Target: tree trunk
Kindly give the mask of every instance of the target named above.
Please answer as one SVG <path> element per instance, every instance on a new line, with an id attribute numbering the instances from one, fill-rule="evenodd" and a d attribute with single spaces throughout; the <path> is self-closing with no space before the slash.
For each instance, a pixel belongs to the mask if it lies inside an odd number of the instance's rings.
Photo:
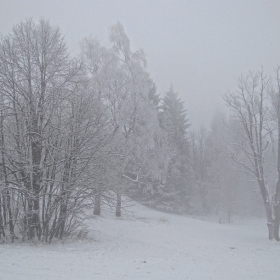
<path id="1" fill-rule="evenodd" d="M 42 149 L 41 141 L 39 132 L 37 132 L 37 120 L 35 120 L 33 126 L 34 134 L 39 134 L 39 135 L 31 135 L 32 163 L 32 170 L 33 174 L 31 175 L 32 181 L 32 192 L 33 198 L 32 196 L 33 201 L 32 206 L 33 206 L 32 217 L 32 223 L 35 230 L 35 232 L 39 240 L 41 238 L 41 234 L 42 230 L 40 222 L 40 191 L 42 176 L 42 174 L 40 166 L 41 159 Z"/>
<path id="2" fill-rule="evenodd" d="M 4 217 L 5 225 L 6 223 L 6 216 L 8 211 L 9 228 L 10 232 L 10 234 L 13 242 L 14 236 L 14 230 L 13 217 L 11 207 L 11 202 L 10 195 L 7 172 L 6 168 L 5 153 L 5 141 L 3 129 L 3 118 L 2 103 L 2 99 L 1 101 L 1 124 L 0 122 L 1 128 L 1 134 L 0 138 L 1 144 L 1 156 L 2 160 L 1 165 L 2 163 L 2 168 L 1 172 L 2 174 L 2 178 L 1 178 L 4 183 L 5 188 L 3 192 L 4 194 L 3 198 L 4 200 L 3 207 Z M 1 221 L 2 219 L 2 214 L 1 216 Z"/>
<path id="3" fill-rule="evenodd" d="M 3 233 L 3 237 L 5 237 L 4 225 L 3 223 L 2 208 L 2 195 L 0 195 L 0 238 L 1 240 L 2 236 Z"/>
<path id="4" fill-rule="evenodd" d="M 2 194 L 2 198 L 3 212 L 3 221 L 5 227 L 7 224 L 7 210 L 6 197 L 5 190 L 3 190 L 1 196 Z"/>
<path id="5" fill-rule="evenodd" d="M 277 107 L 277 114 L 278 134 L 278 144 L 277 149 L 278 147 L 277 156 L 277 168 L 278 178 L 275 191 L 274 202 L 274 213 L 275 217 L 274 234 L 274 238 L 278 241 L 280 241 L 279 235 L 280 215 L 280 90 L 279 85 L 280 87 L 279 74 L 279 67 L 278 70 L 277 74 L 278 78 L 278 90 L 279 88 Z"/>
<path id="6" fill-rule="evenodd" d="M 274 207 L 275 220 L 274 225 L 274 238 L 278 241 L 280 241 L 279 234 L 280 218 L 280 207 L 279 200 Z"/>
<path id="7" fill-rule="evenodd" d="M 60 229 L 59 234 L 59 239 L 63 239 L 65 232 L 65 228 L 67 213 L 67 209 L 66 194 L 62 199 L 62 204 L 60 210 L 60 215 L 59 219 L 60 223 L 59 225 Z"/>
<path id="8" fill-rule="evenodd" d="M 60 206 L 60 212 L 58 220 L 58 229 L 56 237 L 60 238 L 58 239 L 63 239 L 63 238 L 65 234 L 66 221 L 69 209 L 68 211 L 69 204 L 68 206 L 69 194 L 69 190 L 67 190 L 68 186 L 67 187 L 67 182 L 65 182 L 65 186 L 63 186 L 62 192 L 60 200 L 61 205 Z"/>
<path id="9" fill-rule="evenodd" d="M 9 228 L 10 234 L 13 242 L 14 236 L 14 228 L 12 211 L 11 206 L 11 200 L 9 188 L 7 172 L 6 167 L 5 157 L 4 150 L 4 137 L 2 129 L 1 130 L 1 141 L 2 147 L 1 151 L 2 161 L 2 170 L 5 188 L 4 191 L 5 194 L 4 199 L 5 200 L 4 207 L 4 221 L 6 218 L 6 212 L 8 212 Z"/>
<path id="10" fill-rule="evenodd" d="M 265 186 L 264 180 L 259 180 L 258 182 L 263 200 L 266 214 L 268 231 L 270 240 L 273 240 L 275 237 L 274 232 L 275 234 L 275 228 L 274 209 L 274 200 L 272 196 L 270 196 Z"/>
<path id="11" fill-rule="evenodd" d="M 115 213 L 116 217 L 121 217 L 121 195 L 120 191 L 117 191 L 117 198 L 116 211 Z"/>
<path id="12" fill-rule="evenodd" d="M 98 187 L 97 194 L 95 195 L 94 202 L 94 209 L 93 214 L 96 215 L 100 215 L 101 213 L 101 191 Z"/>
<path id="13" fill-rule="evenodd" d="M 13 217 L 12 213 L 11 204 L 10 192 L 7 188 L 6 192 L 7 204 L 8 209 L 9 225 L 10 234 L 12 239 L 12 243 L 14 239 L 14 228 Z"/>
<path id="14" fill-rule="evenodd" d="M 274 239 L 274 224 L 275 226 L 274 222 L 272 210 L 272 206 L 270 202 L 268 201 L 266 202 L 265 203 L 265 208 L 267 220 L 268 231 L 269 235 L 269 239 L 272 240 Z"/>

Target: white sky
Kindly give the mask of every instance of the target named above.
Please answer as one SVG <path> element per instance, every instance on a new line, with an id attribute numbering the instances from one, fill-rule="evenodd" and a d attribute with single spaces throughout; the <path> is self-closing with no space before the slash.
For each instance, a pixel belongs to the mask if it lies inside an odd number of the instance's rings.
<path id="1" fill-rule="evenodd" d="M 219 108 L 223 109 L 223 102 L 221 96 L 226 90 L 233 90 L 236 84 L 236 80 L 241 73 L 246 73 L 250 70 L 258 70 L 262 65 L 265 71 L 272 73 L 274 68 L 280 63 L 280 0 L 145 0 L 10 0 L 0 0 L 0 34 L 7 34 L 16 23 L 30 17 L 36 20 L 42 17 L 49 19 L 51 23 L 59 26 L 65 35 L 71 51 L 77 51 L 81 39 L 90 35 L 97 37 L 104 45 L 108 44 L 108 28 L 118 21 L 122 23 L 131 42 L 132 50 L 143 48 L 147 55 L 148 65 L 148 70 L 157 85 L 158 92 L 163 93 L 168 90 L 171 82 L 183 101 L 188 112 L 189 118 L 194 127 L 204 124 L 208 126 L 215 111 Z"/>

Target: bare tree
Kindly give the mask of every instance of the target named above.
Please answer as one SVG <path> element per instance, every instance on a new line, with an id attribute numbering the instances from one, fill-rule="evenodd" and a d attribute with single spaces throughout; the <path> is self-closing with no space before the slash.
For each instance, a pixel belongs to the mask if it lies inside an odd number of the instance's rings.
<path id="1" fill-rule="evenodd" d="M 49 151 L 55 148 L 48 145 L 52 136 L 56 137 L 57 125 L 55 117 L 58 107 L 67 95 L 67 90 L 78 70 L 78 67 L 72 67 L 69 60 L 64 41 L 59 29 L 51 26 L 48 21 L 41 19 L 37 25 L 30 19 L 15 26 L 11 34 L 1 38 L 0 49 L 0 77 L 2 108 L 1 142 L 2 150 L 2 173 L 4 177 L 7 207 L 10 199 L 9 192 L 13 191 L 17 197 L 17 203 L 22 200 L 21 207 L 17 207 L 21 221 L 23 235 L 27 234 L 28 238 L 33 239 L 36 235 L 40 240 L 42 233 L 42 226 L 40 214 L 45 171 L 49 166 Z"/>
<path id="2" fill-rule="evenodd" d="M 129 181 L 136 181 L 143 168 L 149 165 L 154 173 L 161 174 L 163 170 L 158 163 L 162 157 L 164 148 L 162 137 L 157 118 L 157 111 L 149 96 L 151 88 L 155 87 L 145 69 L 145 59 L 142 51 L 131 53 L 129 46 L 129 42 L 120 23 L 111 28 L 112 49 L 103 48 L 94 40 L 85 40 L 82 49 L 82 60 L 69 58 L 64 40 L 59 29 L 50 25 L 48 21 L 42 19 L 36 24 L 31 20 L 27 20 L 15 26 L 12 32 L 0 40 L 0 85 L 1 117 L 0 124 L 1 172 L 0 227 L 1 236 L 5 234 L 5 226 L 9 225 L 10 234 L 13 240 L 16 232 L 30 240 L 37 238 L 50 242 L 55 238 L 63 238 L 79 227 L 86 216 L 85 210 L 92 205 L 92 197 L 95 197 L 95 214 L 100 213 L 100 199 L 112 199 L 112 194 L 116 195 L 116 216 L 121 215 L 121 197 Z"/>
<path id="3" fill-rule="evenodd" d="M 238 132 L 239 138 L 238 143 L 233 143 L 241 149 L 245 157 L 244 159 L 238 158 L 235 153 L 231 153 L 232 158 L 243 167 L 243 171 L 253 177 L 257 181 L 265 208 L 267 223 L 269 234 L 269 239 L 275 239 L 274 231 L 275 223 L 273 213 L 273 191 L 267 186 L 266 161 L 265 161 L 268 150 L 270 129 L 268 123 L 268 92 L 269 80 L 264 74 L 262 70 L 256 73 L 251 73 L 245 77 L 241 76 L 238 82 L 238 89 L 234 92 L 226 94 L 224 98 L 228 107 L 233 113 L 235 117 L 240 124 L 241 128 Z"/>
<path id="4" fill-rule="evenodd" d="M 278 241 L 280 240 L 279 236 L 280 216 L 280 67 L 278 67 L 276 71 L 276 80 L 275 78 L 276 83 L 271 89 L 270 95 L 271 99 L 272 110 L 269 112 L 271 112 L 272 120 L 276 125 L 276 131 L 277 145 L 276 151 L 277 151 L 276 155 L 277 161 L 277 180 L 274 192 L 273 199 L 273 213 L 275 217 L 274 220 L 274 238 Z"/>

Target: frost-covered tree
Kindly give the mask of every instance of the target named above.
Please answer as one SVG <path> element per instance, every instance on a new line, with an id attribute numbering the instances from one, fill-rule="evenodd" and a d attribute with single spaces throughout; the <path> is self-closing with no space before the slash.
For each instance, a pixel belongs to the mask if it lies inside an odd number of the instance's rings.
<path id="1" fill-rule="evenodd" d="M 225 94 L 225 100 L 227 105 L 239 123 L 241 128 L 237 131 L 239 138 L 236 144 L 242 152 L 245 157 L 241 158 L 237 156 L 233 151 L 231 154 L 232 158 L 240 165 L 243 167 L 243 172 L 251 176 L 257 183 L 264 203 L 268 229 L 269 233 L 269 239 L 279 238 L 275 234 L 275 230 L 274 211 L 273 206 L 274 202 L 273 198 L 274 194 L 273 188 L 270 188 L 268 184 L 268 174 L 269 164 L 268 160 L 270 142 L 271 128 L 269 124 L 269 114 L 268 99 L 269 79 L 264 75 L 263 70 L 255 73 L 250 73 L 246 76 L 241 76 L 238 83 L 238 90 Z"/>
<path id="2" fill-rule="evenodd" d="M 49 148 L 48 144 L 57 126 L 54 122 L 58 105 L 62 103 L 78 70 L 77 66 L 71 65 L 63 38 L 58 28 L 52 27 L 48 21 L 40 20 L 37 25 L 30 19 L 15 26 L 11 34 L 1 38 L 0 49 L 0 78 L 2 109 L 2 171 L 6 193 L 16 190 L 17 202 L 23 204 L 15 206 L 17 210 L 12 218 L 15 222 L 20 216 L 23 232 L 31 239 L 36 236 L 40 238 L 42 234 L 42 221 L 40 215 L 42 207 L 42 191 L 44 183 L 45 168 L 49 165 L 48 157 Z"/>
<path id="3" fill-rule="evenodd" d="M 170 155 L 168 163 L 168 173 L 164 185 L 161 186 L 158 192 L 159 198 L 156 206 L 168 211 L 184 212 L 188 210 L 189 188 L 190 184 L 189 177 L 189 151 L 188 146 L 187 131 L 190 125 L 187 118 L 187 113 L 184 107 L 183 101 L 178 97 L 178 93 L 174 91 L 173 86 L 170 86 L 170 89 L 165 93 L 160 106 L 159 118 L 161 127 L 166 133 L 170 151 Z"/>
<path id="4" fill-rule="evenodd" d="M 207 172 L 208 204 L 210 207 L 209 212 L 217 214 L 220 223 L 231 223 L 233 214 L 238 212 L 237 211 L 236 207 L 242 208 L 240 203 L 237 203 L 238 197 L 238 193 L 242 184 L 242 180 L 240 180 L 240 175 L 237 176 L 238 172 L 236 164 L 230 159 L 228 148 L 235 137 L 230 127 L 232 124 L 227 120 L 226 115 L 220 112 L 216 112 L 212 121 L 210 130 L 207 139 L 207 153 L 209 158 Z M 243 190 L 241 195 L 245 196 L 247 190 Z M 248 206 L 248 195 L 245 202 Z M 244 202 L 244 200 L 240 202 Z"/>
<path id="5" fill-rule="evenodd" d="M 194 130 L 190 132 L 189 143 L 190 154 L 191 176 L 191 190 L 191 200 L 192 212 L 197 213 L 202 213 L 204 214 L 209 213 L 210 209 L 208 208 L 210 207 L 208 197 L 209 187 L 208 172 L 210 165 L 210 157 L 208 143 L 207 144 L 209 131 L 203 126 L 196 131 Z"/>
<path id="6" fill-rule="evenodd" d="M 274 131 L 271 135 L 276 139 L 275 152 L 274 152 L 276 160 L 275 164 L 277 173 L 276 178 L 276 184 L 274 189 L 272 205 L 272 209 L 274 217 L 273 222 L 274 238 L 278 241 L 280 240 L 279 234 L 280 218 L 280 67 L 278 67 L 276 71 L 276 78 L 272 84 L 270 91 L 270 97 L 271 105 L 272 109 L 270 111 L 270 115 L 273 123 Z"/>
<path id="7" fill-rule="evenodd" d="M 106 148 L 112 137 L 108 108 L 98 91 L 98 87 L 90 82 L 88 71 L 78 59 L 70 59 L 63 37 L 58 28 L 51 26 L 49 22 L 44 20 L 35 23 L 30 19 L 15 26 L 12 33 L 1 38 L 0 47 L 1 129 L 1 175 L 2 185 L 1 210 L 1 223 L 5 226 L 8 222 L 12 239 L 16 232 L 24 238 L 33 239 L 44 239 L 49 242 L 54 238 L 63 238 L 81 225 L 81 221 L 85 218 L 85 211 L 89 203 L 89 198 L 97 192 L 95 186 L 103 183 L 104 171 L 106 160 Z"/>
<path id="8" fill-rule="evenodd" d="M 108 148 L 107 158 L 105 168 L 108 175 L 105 179 L 106 183 L 102 184 L 99 192 L 96 197 L 96 205 L 100 205 L 100 201 L 102 192 L 107 189 L 115 191 L 117 196 L 116 209 L 116 215 L 120 217 L 121 209 L 121 196 L 131 183 L 136 183 L 143 174 L 144 169 L 148 169 L 153 176 L 160 177 L 164 170 L 164 160 L 165 156 L 164 141 L 164 135 L 159 125 L 157 116 L 155 86 L 145 68 L 146 64 L 145 56 L 142 50 L 132 52 L 130 48 L 130 42 L 121 24 L 118 23 L 111 27 L 109 38 L 112 44 L 112 49 L 107 49 L 101 46 L 98 41 L 91 39 L 85 39 L 82 46 L 83 55 L 90 79 L 92 84 L 93 92 L 98 92 L 106 108 L 106 114 L 110 124 L 108 128 L 112 136 Z"/>

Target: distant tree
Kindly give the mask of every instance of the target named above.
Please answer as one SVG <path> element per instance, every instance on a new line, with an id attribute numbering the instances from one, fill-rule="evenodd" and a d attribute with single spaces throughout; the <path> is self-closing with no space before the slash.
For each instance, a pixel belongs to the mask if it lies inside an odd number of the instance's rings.
<path id="1" fill-rule="evenodd" d="M 217 111 L 213 118 L 209 129 L 202 127 L 189 133 L 190 160 L 191 168 L 191 197 L 190 201 L 192 213 L 208 215 L 208 214 L 217 215 L 220 223 L 227 223 L 232 221 L 233 215 L 244 216 L 252 215 L 256 216 L 260 216 L 259 199 L 256 192 L 252 190 L 252 178 L 245 173 L 240 173 L 240 166 L 229 157 L 230 152 L 243 161 L 244 157 L 243 153 L 234 143 L 238 142 L 239 136 L 236 132 L 240 129 L 240 125 L 234 117 L 227 118 L 226 115 Z"/>
<path id="2" fill-rule="evenodd" d="M 190 134 L 189 144 L 190 148 L 190 159 L 191 169 L 191 187 L 192 185 L 191 198 L 192 212 L 197 213 L 201 213 L 206 214 L 210 212 L 210 207 L 208 198 L 209 186 L 210 183 L 208 174 L 209 174 L 210 161 L 209 146 L 207 142 L 208 138 L 209 131 L 203 126 L 196 131 L 191 131 Z"/>
<path id="3" fill-rule="evenodd" d="M 228 155 L 228 148 L 234 136 L 230 128 L 230 124 L 225 115 L 218 111 L 214 116 L 208 136 L 207 146 L 209 159 L 211 161 L 208 167 L 207 180 L 209 185 L 208 196 L 209 203 L 211 206 L 211 212 L 215 212 L 218 214 L 220 223 L 230 223 L 232 220 L 232 216 L 237 204 L 237 193 L 239 189 L 238 186 L 242 183 L 238 180 L 236 164 L 232 161 Z M 248 201 L 246 201 L 247 205 Z"/>
<path id="4" fill-rule="evenodd" d="M 178 96 L 178 94 L 174 90 L 172 85 L 170 88 L 165 94 L 159 107 L 160 111 L 159 116 L 161 128 L 166 132 L 170 151 L 170 155 L 168 163 L 168 171 L 164 187 L 159 188 L 161 198 L 158 206 L 168 211 L 186 212 L 188 208 L 189 186 L 189 149 L 188 144 L 187 131 L 190 125 L 187 116 L 183 101 Z"/>

